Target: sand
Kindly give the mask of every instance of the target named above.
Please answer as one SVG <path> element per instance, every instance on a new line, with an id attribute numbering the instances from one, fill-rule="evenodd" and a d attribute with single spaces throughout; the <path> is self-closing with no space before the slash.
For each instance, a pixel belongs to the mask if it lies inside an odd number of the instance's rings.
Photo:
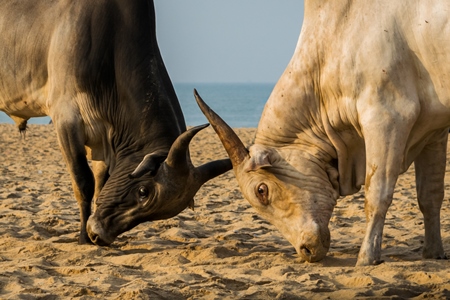
<path id="1" fill-rule="evenodd" d="M 68 173 L 59 150 L 52 125 L 31 125 L 24 140 L 12 125 L 1 124 L 0 129 L 0 299 L 425 299 L 450 299 L 450 262 L 446 260 L 422 260 L 423 225 L 422 216 L 417 205 L 413 169 L 400 177 L 385 226 L 382 257 L 385 262 L 378 266 L 354 267 L 365 229 L 364 198 L 362 193 L 339 199 L 330 223 L 331 247 L 327 257 L 319 263 L 305 263 L 298 258 L 293 248 L 272 225 L 262 219 L 241 195 L 233 173 L 229 172 L 205 184 L 199 191 L 195 199 L 195 211 L 186 210 L 172 219 L 143 224 L 119 236 L 109 248 L 77 244 L 79 229 L 78 207 L 73 195 Z M 193 160 L 197 164 L 225 156 L 225 152 L 211 128 L 207 128 L 194 139 L 191 149 Z M 442 231 L 445 251 L 450 255 L 450 178 L 447 178 L 446 193 L 442 211 Z M 245 144 L 251 144 L 256 129 L 236 129 Z"/>

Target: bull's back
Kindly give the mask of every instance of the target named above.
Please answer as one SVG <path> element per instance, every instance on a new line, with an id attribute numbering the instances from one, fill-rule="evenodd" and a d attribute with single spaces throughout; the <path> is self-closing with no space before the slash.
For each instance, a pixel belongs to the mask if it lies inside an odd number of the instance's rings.
<path id="1" fill-rule="evenodd" d="M 417 7 L 411 8 L 409 14 L 416 14 L 413 20 L 404 20 L 403 26 L 407 43 L 411 51 L 412 60 L 414 61 L 417 72 L 419 85 L 425 83 L 423 90 L 428 90 L 427 98 L 431 99 L 436 98 L 450 110 L 450 16 L 450 3 L 447 1 L 432 1 L 433 3 L 426 1 L 417 1 Z"/>

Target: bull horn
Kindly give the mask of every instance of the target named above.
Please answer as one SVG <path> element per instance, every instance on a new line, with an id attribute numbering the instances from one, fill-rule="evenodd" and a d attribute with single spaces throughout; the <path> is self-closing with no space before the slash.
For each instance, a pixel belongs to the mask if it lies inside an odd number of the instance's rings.
<path id="1" fill-rule="evenodd" d="M 204 102 L 198 93 L 196 89 L 194 89 L 194 95 L 196 99 L 197 103 L 201 110 L 208 120 L 219 137 L 230 158 L 233 165 L 235 168 L 239 165 L 249 156 L 249 152 L 234 131 L 230 128 L 228 124 L 224 121 Z"/>
<path id="2" fill-rule="evenodd" d="M 182 133 L 175 141 L 172 145 L 166 160 L 166 164 L 171 167 L 181 167 L 180 171 L 183 170 L 183 166 L 188 168 L 188 158 L 187 153 L 189 148 L 189 144 L 193 137 L 201 130 L 209 126 L 209 124 L 203 124 L 205 125 L 200 125 L 192 128 Z"/>
<path id="3" fill-rule="evenodd" d="M 232 164 L 229 158 L 226 159 L 218 160 L 207 163 L 196 168 L 196 173 L 197 171 L 200 177 L 199 182 L 201 185 L 209 180 L 226 172 L 232 169 Z"/>

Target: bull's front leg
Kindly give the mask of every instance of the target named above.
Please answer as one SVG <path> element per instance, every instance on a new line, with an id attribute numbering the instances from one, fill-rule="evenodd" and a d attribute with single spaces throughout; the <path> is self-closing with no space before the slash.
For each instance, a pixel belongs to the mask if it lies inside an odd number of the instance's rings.
<path id="1" fill-rule="evenodd" d="M 440 224 L 440 213 L 444 195 L 444 182 L 446 162 L 446 157 L 448 134 L 448 130 L 446 129 L 437 134 L 437 140 L 427 145 L 415 160 L 416 184 L 419 206 L 424 218 L 425 234 L 423 253 L 423 258 L 446 259 L 442 243 Z"/>
<path id="2" fill-rule="evenodd" d="M 79 206 L 80 214 L 80 229 L 79 244 L 84 244 L 91 243 L 86 230 L 87 221 L 91 213 L 91 204 L 94 194 L 95 187 L 94 184 L 94 178 L 90 167 L 89 167 L 84 146 L 85 139 L 80 121 L 76 120 L 72 115 L 67 116 L 56 116 L 53 120 L 56 130 L 60 147 L 70 173 L 75 196 Z"/>
<path id="3" fill-rule="evenodd" d="M 387 211 L 392 201 L 395 184 L 398 177 L 398 172 L 392 173 L 385 168 L 386 162 L 377 161 L 378 163 L 373 162 L 369 165 L 366 173 L 365 196 L 365 209 L 367 226 L 365 236 L 358 255 L 357 266 L 375 265 L 381 263 L 381 251 L 383 231 Z"/>
<path id="4" fill-rule="evenodd" d="M 403 155 L 406 144 L 410 126 L 396 122 L 397 117 L 384 114 L 384 118 L 379 118 L 375 120 L 368 119 L 368 123 L 364 130 L 367 134 L 365 141 L 366 149 L 366 163 L 365 196 L 366 232 L 358 255 L 357 266 L 374 265 L 381 263 L 381 250 L 384 225 L 387 211 L 392 202 L 394 190 L 403 162 Z M 375 116 L 378 114 L 371 114 Z"/>

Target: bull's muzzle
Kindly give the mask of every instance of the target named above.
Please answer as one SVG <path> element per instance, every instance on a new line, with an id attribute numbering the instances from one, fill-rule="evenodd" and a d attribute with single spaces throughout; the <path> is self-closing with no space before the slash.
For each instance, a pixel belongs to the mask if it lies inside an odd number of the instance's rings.
<path id="1" fill-rule="evenodd" d="M 297 254 L 304 260 L 310 262 L 316 262 L 321 260 L 326 257 L 327 251 L 328 253 L 328 248 L 321 245 L 313 246 L 306 245 L 302 245 L 298 247 L 296 247 Z"/>
<path id="2" fill-rule="evenodd" d="M 304 260 L 310 262 L 316 262 L 321 260 L 325 258 L 330 246 L 330 234 L 328 228 L 325 230 L 315 231 L 308 233 L 303 233 L 299 241 L 294 246 L 299 256 Z"/>
<path id="3" fill-rule="evenodd" d="M 87 232 L 89 237 L 94 244 L 100 246 L 108 246 L 114 241 L 115 237 L 113 237 L 109 234 L 106 233 L 106 232 L 101 225 L 101 223 L 96 220 L 95 217 L 91 216 L 88 220 L 87 225 Z"/>

